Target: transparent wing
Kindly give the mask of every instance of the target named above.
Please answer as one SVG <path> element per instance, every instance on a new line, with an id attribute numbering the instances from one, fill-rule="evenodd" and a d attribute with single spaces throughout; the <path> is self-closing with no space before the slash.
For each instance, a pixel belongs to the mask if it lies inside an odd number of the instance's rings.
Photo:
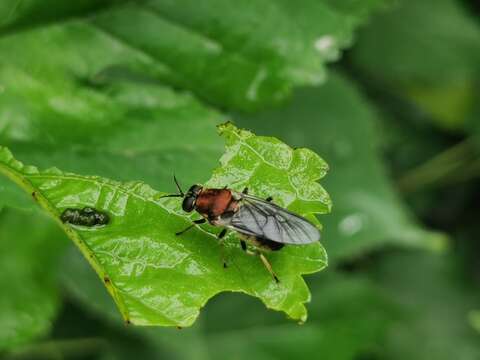
<path id="1" fill-rule="evenodd" d="M 241 205 L 238 211 L 232 217 L 229 222 L 229 227 L 241 233 L 249 235 L 259 236 L 278 243 L 295 244 L 307 244 L 320 240 L 320 233 L 318 229 L 306 219 L 283 208 L 259 198 L 239 193 Z"/>

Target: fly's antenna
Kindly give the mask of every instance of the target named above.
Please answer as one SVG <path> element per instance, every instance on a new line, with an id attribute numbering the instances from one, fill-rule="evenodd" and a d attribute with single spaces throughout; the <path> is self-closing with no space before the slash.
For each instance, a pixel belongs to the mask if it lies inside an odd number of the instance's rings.
<path id="1" fill-rule="evenodd" d="M 173 178 L 174 176 L 174 180 L 178 190 L 179 190 L 180 195 L 183 197 L 184 195 L 184 193 L 181 188 L 179 184 L 177 179 L 176 178 L 174 174 Z"/>
<path id="2" fill-rule="evenodd" d="M 185 195 L 180 186 L 177 179 L 176 178 L 174 174 L 174 181 L 179 192 L 179 194 L 170 194 L 161 196 L 158 198 L 175 197 L 184 197 Z"/>

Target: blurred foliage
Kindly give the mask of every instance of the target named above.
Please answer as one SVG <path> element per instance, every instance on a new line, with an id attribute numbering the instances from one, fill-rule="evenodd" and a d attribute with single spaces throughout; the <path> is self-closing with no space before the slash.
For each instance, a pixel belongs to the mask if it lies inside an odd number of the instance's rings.
<path id="1" fill-rule="evenodd" d="M 420 1 L 407 0 L 398 2 L 396 9 L 375 18 L 370 26 L 360 33 L 358 45 L 353 52 L 353 62 L 374 79 L 404 94 L 423 111 L 431 115 L 430 119 L 435 123 L 447 129 L 462 129 L 468 116 L 477 104 L 480 82 L 480 31 L 477 19 L 467 11 L 461 2 L 454 0 L 424 0 Z"/>
<path id="2" fill-rule="evenodd" d="M 351 43 L 353 30 L 372 12 L 387 0 L 349 1 L 349 6 L 338 5 L 333 1 L 302 0 L 301 6 L 284 0 L 273 3 L 267 0 L 240 3 L 232 1 L 204 0 L 201 5 L 192 0 L 172 1 L 146 0 L 133 2 L 108 0 L 98 2 L 83 0 L 72 6 L 61 5 L 58 17 L 46 16 L 45 21 L 52 21 L 75 16 L 74 20 L 21 32 L 16 31 L 20 25 L 36 20 L 60 2 L 55 0 L 45 1 L 31 0 L 26 3 L 10 0 L 1 5 L 6 35 L 0 42 L 4 72 L 3 76 L 33 82 L 31 92 L 21 95 L 40 96 L 56 111 L 69 113 L 82 118 L 81 109 L 92 111 L 96 105 L 106 111 L 114 112 L 101 103 L 106 100 L 88 88 L 102 85 L 114 78 L 134 77 L 165 85 L 188 89 L 201 98 L 216 105 L 242 109 L 251 109 L 278 102 L 291 92 L 293 85 L 320 84 L 325 78 L 324 63 L 338 58 L 340 50 Z M 40 62 L 33 70 L 29 65 L 31 56 Z M 37 83 L 33 80 L 52 76 L 47 82 Z M 65 109 L 64 102 L 77 104 L 75 108 Z M 89 10 L 89 15 L 82 20 L 75 17 Z M 64 92 L 55 91 L 55 85 L 64 88 Z M 94 101 L 88 106 L 81 106 L 87 100 Z M 47 90 L 55 92 L 54 99 Z M 269 14 L 268 22 L 263 16 Z M 60 83 L 57 78 L 67 80 Z M 113 3 L 121 4 L 108 7 Z"/>
<path id="3" fill-rule="evenodd" d="M 395 300 L 405 308 L 405 314 L 401 321 L 393 325 L 386 343 L 387 352 L 390 359 L 450 359 L 454 358 L 469 359 L 476 359 L 480 357 L 479 337 L 469 325 L 466 320 L 470 311 L 480 299 L 480 294 L 474 290 L 474 285 L 463 273 L 457 259 L 452 259 L 446 256 L 432 256 L 425 254 L 402 253 L 392 255 L 379 260 L 372 270 L 373 275 Z"/>
<path id="4" fill-rule="evenodd" d="M 0 285 L 2 289 L 0 300 L 0 351 L 20 345 L 31 340 L 40 334 L 45 334 L 50 330 L 51 324 L 60 306 L 57 285 L 58 281 L 57 276 L 58 268 L 57 263 L 65 244 L 61 240 L 61 231 L 50 221 L 37 212 L 21 212 L 7 209 L 0 212 Z"/>
<path id="5" fill-rule="evenodd" d="M 258 299 L 231 292 L 214 296 L 192 328 L 184 329 L 125 327 L 108 292 L 78 250 L 70 245 L 66 235 L 40 212 L 30 196 L 23 193 L 6 178 L 0 176 L 0 284 L 0 359 L 178 359 L 255 358 L 391 359 L 480 359 L 479 307 L 480 265 L 479 257 L 480 141 L 480 8 L 475 0 L 329 0 L 296 2 L 259 0 L 241 3 L 229 1 L 89 0 L 66 2 L 55 0 L 5 0 L 0 3 L 0 145 L 8 146 L 19 160 L 45 168 L 53 166 L 85 176 L 94 175 L 126 182 L 139 180 L 163 192 L 173 191 L 173 171 L 184 186 L 210 179 L 224 148 L 214 127 L 230 117 L 237 125 L 295 146 L 311 148 L 331 166 L 322 184 L 332 197 L 333 213 L 321 216 L 323 245 L 330 257 L 328 270 L 304 277 L 311 292 L 308 321 L 302 326 L 287 321 L 283 315 L 266 309 Z M 282 181 L 266 175 L 252 186 L 263 196 Z M 230 182 L 239 189 L 243 182 L 226 171 L 215 175 L 211 183 Z M 267 278 L 262 268 L 241 257 L 243 271 Z M 219 262 L 218 247 L 192 243 L 192 253 L 209 250 Z M 163 216 L 156 216 L 143 232 L 156 227 Z M 231 258 L 239 249 L 233 244 L 227 248 Z M 289 257 L 284 267 L 300 265 Z M 340 60 L 336 65 L 327 72 L 325 64 Z M 172 234 L 185 220 L 177 219 Z M 192 242 L 203 235 L 193 232 Z M 318 177 L 326 170 L 319 166 Z M 175 207 L 176 200 L 164 204 Z"/>

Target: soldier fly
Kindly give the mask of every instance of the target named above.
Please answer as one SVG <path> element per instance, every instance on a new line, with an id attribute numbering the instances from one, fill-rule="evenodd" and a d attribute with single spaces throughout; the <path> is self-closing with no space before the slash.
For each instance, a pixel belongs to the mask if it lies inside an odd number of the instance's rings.
<path id="1" fill-rule="evenodd" d="M 195 221 L 189 226 L 175 235 L 181 235 L 195 226 L 207 222 L 214 226 L 223 227 L 222 231 L 218 234 L 218 239 L 222 239 L 229 229 L 236 232 L 241 236 L 240 245 L 247 254 L 259 256 L 264 265 L 275 281 L 280 282 L 270 264 L 261 250 L 278 251 L 286 244 L 301 245 L 312 243 L 320 240 L 320 231 L 306 219 L 283 208 L 273 203 L 272 198 L 262 199 L 248 194 L 248 187 L 241 192 L 237 192 L 226 187 L 221 189 L 207 188 L 200 185 L 192 185 L 186 193 L 183 192 L 177 180 L 174 175 L 174 180 L 179 193 L 166 195 L 160 197 L 183 197 L 182 208 L 185 212 L 189 213 L 196 210 L 203 218 Z M 248 249 L 246 241 L 250 243 L 256 250 L 252 252 Z"/>

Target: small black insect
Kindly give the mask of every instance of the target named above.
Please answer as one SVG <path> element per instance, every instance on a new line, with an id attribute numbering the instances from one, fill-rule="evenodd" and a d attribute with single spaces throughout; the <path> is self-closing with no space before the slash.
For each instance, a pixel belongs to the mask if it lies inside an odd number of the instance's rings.
<path id="1" fill-rule="evenodd" d="M 247 187 L 240 193 L 227 188 L 219 189 L 206 188 L 200 185 L 193 185 L 185 194 L 181 189 L 175 177 L 174 178 L 179 194 L 166 195 L 161 197 L 183 197 L 182 209 L 187 212 L 197 211 L 203 218 L 192 222 L 194 223 L 176 235 L 182 234 L 196 225 L 208 222 L 212 225 L 225 228 L 218 235 L 219 240 L 224 237 L 228 229 L 237 232 L 241 237 L 241 248 L 249 254 L 258 255 L 276 282 L 279 281 L 266 257 L 258 249 L 274 251 L 280 250 L 285 244 L 302 245 L 312 243 L 320 240 L 320 231 L 306 219 L 292 212 L 273 203 L 271 197 L 264 199 L 249 195 Z M 255 252 L 248 251 L 246 240 L 255 247 Z"/>
<path id="2" fill-rule="evenodd" d="M 59 218 L 65 223 L 71 223 L 69 224 L 91 227 L 99 225 L 104 225 L 108 224 L 110 220 L 109 216 L 105 213 L 90 207 L 86 207 L 82 209 L 69 208 L 65 209 Z"/>

